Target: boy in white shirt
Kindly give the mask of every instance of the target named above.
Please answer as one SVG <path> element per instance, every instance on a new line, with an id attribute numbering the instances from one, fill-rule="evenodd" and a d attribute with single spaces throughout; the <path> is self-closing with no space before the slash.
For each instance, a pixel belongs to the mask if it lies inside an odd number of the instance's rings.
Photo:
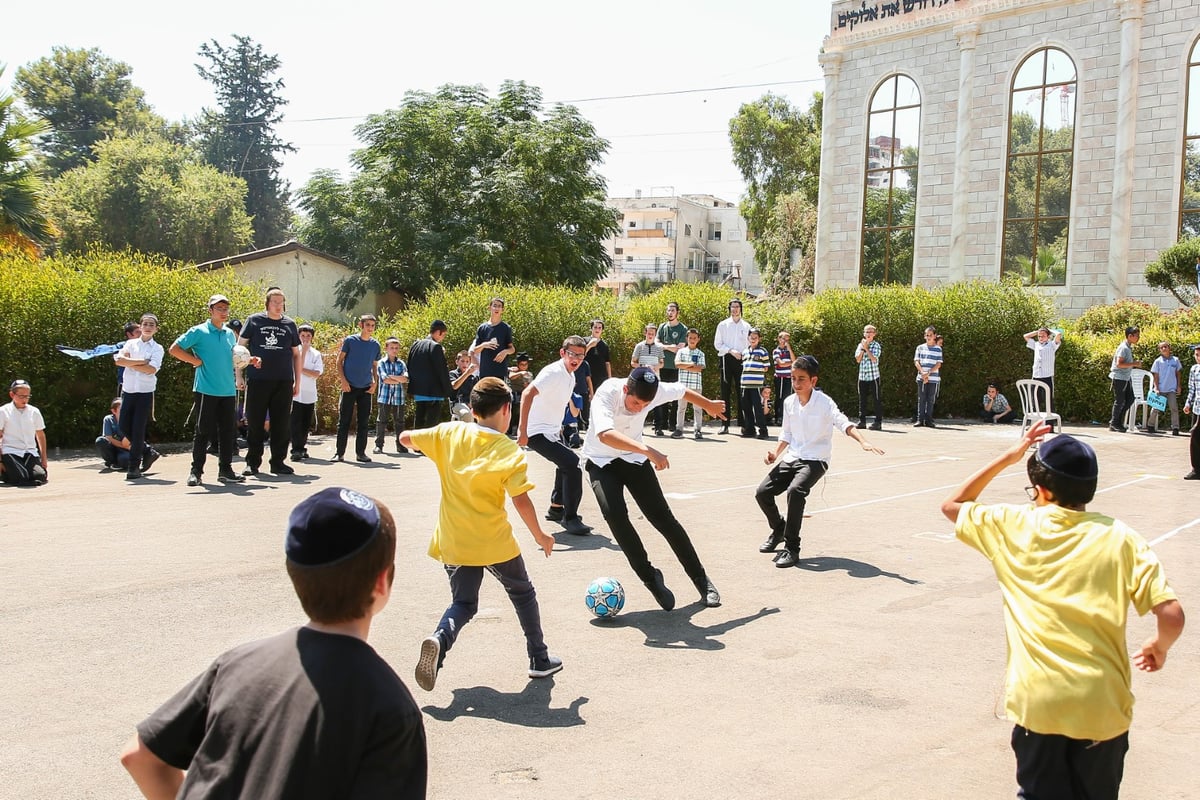
<path id="1" fill-rule="evenodd" d="M 47 451 L 44 420 L 39 409 L 29 403 L 32 393 L 30 384 L 26 380 L 18 379 L 11 382 L 9 391 L 11 402 L 0 407 L 0 462 L 2 469 L 0 476 L 7 483 L 18 485 L 42 485 L 48 481 Z"/>

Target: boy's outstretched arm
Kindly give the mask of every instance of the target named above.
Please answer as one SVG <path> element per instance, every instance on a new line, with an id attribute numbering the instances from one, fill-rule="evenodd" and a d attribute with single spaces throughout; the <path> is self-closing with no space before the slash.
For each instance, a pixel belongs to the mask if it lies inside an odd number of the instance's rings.
<path id="1" fill-rule="evenodd" d="M 159 758 L 142 743 L 139 736 L 135 734 L 122 751 L 120 761 L 131 776 L 144 796 L 149 800 L 171 800 L 176 797 L 184 779 L 184 772 L 166 763 Z"/>
<path id="2" fill-rule="evenodd" d="M 542 548 L 547 558 L 551 555 L 555 542 L 554 538 L 541 530 L 538 515 L 527 493 L 511 497 L 514 507 L 533 536 L 538 545 Z"/>
<path id="3" fill-rule="evenodd" d="M 959 511 L 964 503 L 975 501 L 990 482 L 1006 468 L 1020 462 L 1024 457 L 1029 448 L 1036 444 L 1043 436 L 1052 431 L 1052 426 L 1044 422 L 1039 422 L 1030 428 L 1023 437 L 973 474 L 942 503 L 941 508 L 944 515 L 952 522 L 957 522 Z"/>
<path id="4" fill-rule="evenodd" d="M 1156 617 L 1157 623 L 1157 632 L 1143 644 L 1141 650 L 1133 655 L 1133 665 L 1143 671 L 1152 672 L 1160 670 L 1164 665 L 1168 650 L 1181 635 L 1185 622 L 1185 616 L 1180 603 L 1173 599 L 1157 604 L 1152 610 Z"/>

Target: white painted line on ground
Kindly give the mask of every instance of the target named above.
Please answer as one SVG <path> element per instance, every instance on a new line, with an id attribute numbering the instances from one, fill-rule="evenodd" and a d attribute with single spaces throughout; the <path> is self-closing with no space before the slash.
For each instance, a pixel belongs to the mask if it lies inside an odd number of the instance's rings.
<path id="1" fill-rule="evenodd" d="M 836 478 L 843 475 L 851 475 L 883 470 L 933 463 L 959 461 L 960 458 L 949 456 L 938 456 L 938 457 L 896 464 L 888 464 L 855 470 L 839 471 L 829 475 L 828 478 Z M 743 491 L 749 489 L 756 489 L 760 483 L 731 487 L 726 487 L 689 493 L 663 493 L 667 499 L 687 500 L 710 494 L 734 491 Z"/>
<path id="2" fill-rule="evenodd" d="M 1177 534 L 1187 529 L 1200 524 L 1200 518 L 1197 518 L 1164 534 L 1149 542 L 1149 545 L 1152 547 L 1171 538 Z"/>
<path id="3" fill-rule="evenodd" d="M 1141 477 L 1098 490 L 1095 493 L 1098 494 L 1142 482 L 1147 480 L 1163 478 L 1165 476 L 1151 475 L 1142 475 Z"/>
<path id="4" fill-rule="evenodd" d="M 961 482 L 939 486 L 916 491 L 863 501 L 855 503 L 839 506 L 816 510 L 812 511 L 813 515 L 848 509 L 920 495 L 938 491 L 942 491 L 959 486 Z M 1012 472 L 999 474 L 996 478 L 1005 478 L 1026 475 L 1022 472 Z"/>

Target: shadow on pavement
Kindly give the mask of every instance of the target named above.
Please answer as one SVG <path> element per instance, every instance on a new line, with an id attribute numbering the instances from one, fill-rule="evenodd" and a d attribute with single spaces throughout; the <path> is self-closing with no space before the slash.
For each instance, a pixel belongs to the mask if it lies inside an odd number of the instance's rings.
<path id="1" fill-rule="evenodd" d="M 874 565 L 851 559 L 832 557 L 800 558 L 796 566 L 801 569 L 816 572 L 822 572 L 838 570 L 845 570 L 850 577 L 859 578 L 867 578 L 886 577 L 896 579 L 911 585 L 922 584 L 919 580 L 907 578 L 897 573 L 885 572 Z"/>
<path id="2" fill-rule="evenodd" d="M 550 708 L 551 692 L 554 685 L 554 678 L 532 679 L 520 693 L 501 692 L 490 687 L 480 686 L 453 690 L 453 699 L 448 707 L 424 706 L 423 711 L 434 719 L 441 721 L 452 721 L 460 717 L 483 718 L 514 725 L 543 728 L 570 727 L 586 724 L 579 712 L 582 705 L 589 701 L 588 697 L 579 697 L 563 708 Z"/>
<path id="3" fill-rule="evenodd" d="M 632 627 L 641 631 L 646 638 L 645 645 L 649 647 L 669 649 L 685 648 L 712 651 L 725 649 L 725 644 L 714 637 L 720 636 L 736 628 L 766 616 L 780 612 L 780 608 L 763 608 L 757 613 L 708 626 L 701 626 L 694 623 L 691 618 L 699 611 L 705 610 L 705 606 L 699 601 L 673 612 L 651 611 L 639 611 L 621 615 L 609 620 L 593 619 L 592 624 L 602 627 Z"/>

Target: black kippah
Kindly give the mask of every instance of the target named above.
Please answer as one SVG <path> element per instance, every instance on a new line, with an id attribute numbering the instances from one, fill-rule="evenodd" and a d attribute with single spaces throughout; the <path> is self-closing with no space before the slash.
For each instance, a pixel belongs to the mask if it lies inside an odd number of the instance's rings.
<path id="1" fill-rule="evenodd" d="M 311 567 L 334 565 L 355 555 L 362 550 L 379 534 L 382 519 L 377 506 L 369 497 L 349 489 L 338 487 L 331 487 L 322 490 L 301 502 L 291 511 L 285 545 L 287 559 L 297 565 Z"/>

